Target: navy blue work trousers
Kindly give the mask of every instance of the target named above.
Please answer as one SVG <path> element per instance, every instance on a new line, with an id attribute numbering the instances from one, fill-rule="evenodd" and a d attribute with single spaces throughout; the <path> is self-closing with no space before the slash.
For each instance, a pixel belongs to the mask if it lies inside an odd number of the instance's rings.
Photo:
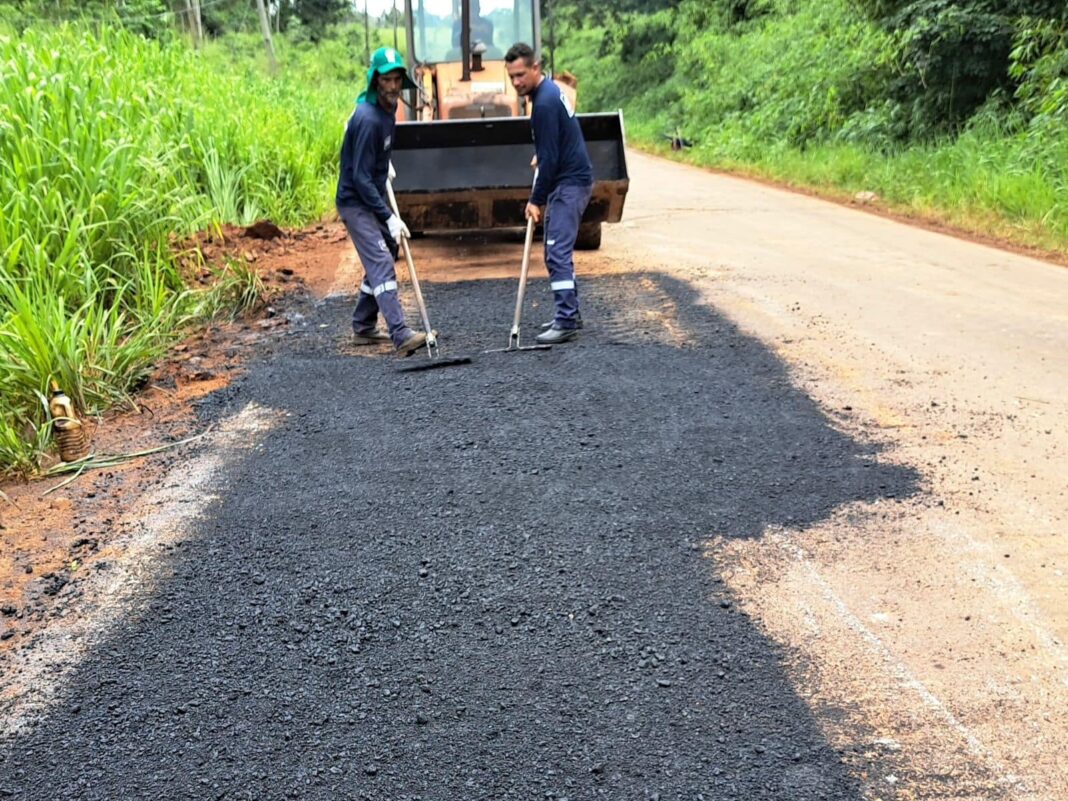
<path id="1" fill-rule="evenodd" d="M 573 260 L 573 253 L 580 223 L 592 193 L 592 186 L 559 185 L 549 194 L 545 216 L 544 231 L 545 263 L 548 271 L 555 304 L 555 323 L 559 328 L 572 329 L 578 327 L 580 315 L 578 295 Z"/>
<path id="2" fill-rule="evenodd" d="M 365 273 L 352 318 L 353 331 L 357 334 L 366 334 L 375 330 L 379 311 L 385 320 L 391 340 L 396 347 L 402 344 L 412 333 L 406 324 L 402 307 L 399 299 L 395 263 L 397 248 L 395 241 L 389 235 L 386 226 L 368 209 L 361 207 L 338 207 L 339 214 L 355 247 Z"/>

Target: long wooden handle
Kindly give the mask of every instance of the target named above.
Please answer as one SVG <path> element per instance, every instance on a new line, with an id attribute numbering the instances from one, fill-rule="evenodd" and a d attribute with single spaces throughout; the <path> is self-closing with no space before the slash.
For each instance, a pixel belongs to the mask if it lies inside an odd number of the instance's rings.
<path id="1" fill-rule="evenodd" d="M 424 299 L 409 245 L 408 239 L 402 232 L 401 239 L 401 248 L 404 254 L 409 271 L 413 288 L 424 329 L 427 337 L 427 342 L 431 347 L 436 343 Z M 387 179 L 387 191 L 389 203 L 394 214 L 400 219 L 399 210 L 391 180 Z"/>
<path id="2" fill-rule="evenodd" d="M 532 218 L 527 221 L 523 254 L 512 330 L 513 335 L 518 335 L 522 312 L 522 308 L 527 280 L 535 225 Z"/>

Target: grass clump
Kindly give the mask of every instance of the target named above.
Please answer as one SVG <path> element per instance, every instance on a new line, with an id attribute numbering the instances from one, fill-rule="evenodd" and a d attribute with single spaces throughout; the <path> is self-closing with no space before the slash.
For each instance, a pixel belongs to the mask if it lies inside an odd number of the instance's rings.
<path id="1" fill-rule="evenodd" d="M 246 224 L 264 216 L 281 225 L 295 225 L 322 216 L 332 198 L 338 140 L 354 94 L 352 86 L 324 83 L 311 93 L 296 69 L 273 81 L 248 58 L 238 70 L 221 47 L 200 55 L 181 42 L 146 39 L 127 30 L 66 25 L 26 28 L 17 35 L 0 22 L 0 205 L 0 474 L 37 470 L 47 439 L 47 411 L 42 401 L 52 380 L 59 382 L 82 414 L 91 415 L 129 398 L 184 328 L 200 319 L 238 314 L 258 302 L 263 287 L 249 268 L 228 264 L 209 297 L 186 288 L 167 244 L 175 237 L 225 223 Z"/>

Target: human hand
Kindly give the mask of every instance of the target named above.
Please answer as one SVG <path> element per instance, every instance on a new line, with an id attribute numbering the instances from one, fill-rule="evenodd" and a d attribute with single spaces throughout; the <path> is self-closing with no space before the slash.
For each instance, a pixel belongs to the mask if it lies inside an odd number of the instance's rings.
<path id="1" fill-rule="evenodd" d="M 525 215 L 528 220 L 532 220 L 536 224 L 541 222 L 542 214 L 542 208 L 533 204 L 528 202 L 525 209 Z"/>
<path id="2" fill-rule="evenodd" d="M 394 213 L 386 221 L 387 226 L 390 236 L 400 245 L 402 238 L 410 238 L 411 234 L 404 222 Z"/>

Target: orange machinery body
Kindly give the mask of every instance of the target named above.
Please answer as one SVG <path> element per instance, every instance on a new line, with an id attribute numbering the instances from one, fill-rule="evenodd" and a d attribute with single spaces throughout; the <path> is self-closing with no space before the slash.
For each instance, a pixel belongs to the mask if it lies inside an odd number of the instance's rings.
<path id="1" fill-rule="evenodd" d="M 412 77 L 420 85 L 422 97 L 431 99 L 418 107 L 415 118 L 422 121 L 498 117 L 525 116 L 527 104 L 519 98 L 510 82 L 505 61 L 482 62 L 481 69 L 470 71 L 470 80 L 463 81 L 463 63 L 450 62 L 417 66 Z M 553 80 L 571 103 L 572 108 L 577 108 L 576 81 L 568 72 Z M 397 121 L 409 121 L 413 117 L 405 104 L 399 104 Z"/>

